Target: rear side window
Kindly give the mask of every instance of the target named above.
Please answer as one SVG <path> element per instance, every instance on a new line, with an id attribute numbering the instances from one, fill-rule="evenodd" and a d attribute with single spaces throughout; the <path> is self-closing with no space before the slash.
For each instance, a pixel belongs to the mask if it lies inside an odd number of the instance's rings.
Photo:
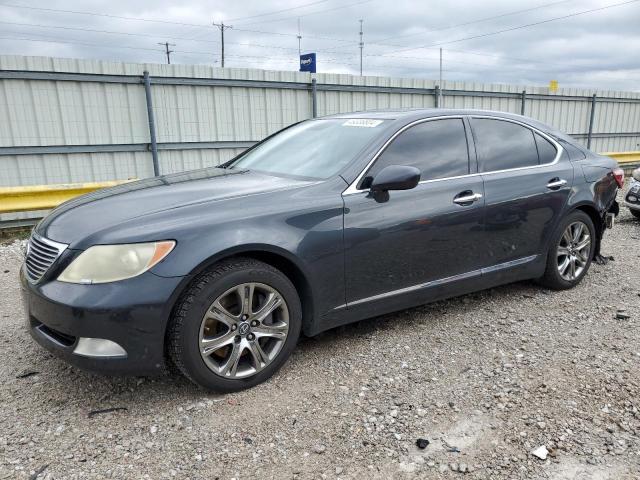
<path id="1" fill-rule="evenodd" d="M 487 172 L 538 165 L 538 153 L 533 131 L 516 123 L 499 120 L 473 118 L 472 123 L 476 144 L 480 172 Z"/>
<path id="2" fill-rule="evenodd" d="M 560 138 L 560 142 L 564 149 L 568 154 L 571 161 L 578 161 L 586 159 L 586 154 L 581 150 L 577 147 L 570 143 Z"/>
<path id="3" fill-rule="evenodd" d="M 535 133 L 534 135 L 538 151 L 539 161 L 540 164 L 545 164 L 553 162 L 557 154 L 557 151 L 553 144 L 539 134 Z"/>
<path id="4" fill-rule="evenodd" d="M 390 165 L 402 165 L 413 166 L 421 170 L 421 180 L 429 180 L 469 174 L 469 157 L 464 125 L 462 119 L 444 119 L 424 122 L 414 126 L 401 133 L 384 151 L 376 161 L 367 174 L 362 186 L 366 188 L 371 179 L 383 168 Z"/>

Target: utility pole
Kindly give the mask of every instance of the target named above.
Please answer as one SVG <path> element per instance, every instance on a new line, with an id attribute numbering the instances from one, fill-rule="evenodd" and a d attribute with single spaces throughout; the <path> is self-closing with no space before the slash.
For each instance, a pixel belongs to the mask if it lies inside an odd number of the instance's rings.
<path id="1" fill-rule="evenodd" d="M 443 60 L 443 52 L 441 47 L 439 50 L 440 55 L 439 78 L 439 101 L 438 105 L 442 108 L 443 108 L 442 101 L 442 96 L 443 84 L 442 86 L 443 78 L 442 64 Z"/>
<path id="2" fill-rule="evenodd" d="M 167 64 L 171 64 L 170 58 L 170 54 L 174 51 L 169 49 L 170 46 L 174 46 L 176 45 L 168 42 L 160 42 L 157 44 L 165 47 L 165 52 L 167 60 Z"/>
<path id="3" fill-rule="evenodd" d="M 359 46 L 360 50 L 360 76 L 364 75 L 363 74 L 363 49 L 364 45 L 363 38 L 363 19 L 359 19 L 360 25 L 360 30 L 359 34 L 360 38 Z"/>
<path id="4" fill-rule="evenodd" d="M 300 18 L 299 16 L 297 20 L 298 32 L 297 38 L 298 40 L 298 62 L 301 55 L 301 38 L 302 40 L 301 31 L 301 27 Z"/>
<path id="5" fill-rule="evenodd" d="M 221 33 L 221 67 L 224 68 L 224 33 L 225 29 L 229 29 L 234 27 L 229 25 L 225 25 L 223 21 L 219 24 L 218 24 L 214 22 L 213 25 L 219 28 Z"/>

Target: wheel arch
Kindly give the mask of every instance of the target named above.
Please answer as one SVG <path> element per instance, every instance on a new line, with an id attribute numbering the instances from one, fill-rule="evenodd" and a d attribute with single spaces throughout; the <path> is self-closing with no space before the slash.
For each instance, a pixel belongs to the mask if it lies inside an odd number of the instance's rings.
<path id="1" fill-rule="evenodd" d="M 192 269 L 186 282 L 180 285 L 172 305 L 171 314 L 180 297 L 192 284 L 198 275 L 220 262 L 232 258 L 246 257 L 261 261 L 279 270 L 291 281 L 299 296 L 303 314 L 302 332 L 306 334 L 312 330 L 312 326 L 315 321 L 315 314 L 313 290 L 308 274 L 305 269 L 291 252 L 276 246 L 265 244 L 247 244 L 226 249 L 211 256 Z"/>
<path id="2" fill-rule="evenodd" d="M 575 211 L 581 211 L 588 215 L 592 221 L 593 224 L 596 231 L 596 244 L 593 252 L 594 257 L 600 253 L 600 247 L 601 241 L 604 231 L 604 226 L 602 218 L 598 210 L 595 205 L 590 203 L 585 202 L 573 206 L 567 213 L 568 215 Z"/>

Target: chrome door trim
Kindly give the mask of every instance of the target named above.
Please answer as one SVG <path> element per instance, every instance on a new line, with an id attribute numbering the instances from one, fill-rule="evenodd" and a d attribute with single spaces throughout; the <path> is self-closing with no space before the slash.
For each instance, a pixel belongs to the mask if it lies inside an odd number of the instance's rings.
<path id="1" fill-rule="evenodd" d="M 463 197 L 457 197 L 453 199 L 453 202 L 459 204 L 463 204 L 475 202 L 483 197 L 483 195 L 478 193 L 474 193 Z"/>
<path id="2" fill-rule="evenodd" d="M 561 187 L 567 184 L 567 180 L 564 179 L 560 179 L 555 181 L 550 182 L 545 186 L 550 189 Z"/>
<path id="3" fill-rule="evenodd" d="M 562 146 L 554 139 L 544 132 L 529 124 L 512 119 L 489 115 L 461 115 L 447 115 L 420 119 L 412 122 L 402 127 L 396 132 L 380 147 L 354 181 L 343 191 L 342 196 L 364 193 L 369 193 L 371 189 L 358 189 L 357 186 L 367 171 L 383 152 L 392 141 L 400 134 L 409 128 L 418 124 L 434 120 L 464 118 L 484 118 L 515 123 L 527 128 L 533 131 L 552 143 L 557 151 L 556 156 L 552 162 L 544 164 L 485 172 L 469 173 L 471 174 L 428 180 L 421 180 L 418 185 L 423 184 L 455 179 L 476 177 L 482 175 L 488 175 L 547 167 L 558 163 L 564 150 Z"/>
<path id="4" fill-rule="evenodd" d="M 433 287 L 442 285 L 461 280 L 473 278 L 492 273 L 514 267 L 535 261 L 540 255 L 531 255 L 529 256 L 505 262 L 491 266 L 456 275 L 419 284 L 359 299 L 337 307 L 333 310 L 338 310 L 378 300 Z"/>

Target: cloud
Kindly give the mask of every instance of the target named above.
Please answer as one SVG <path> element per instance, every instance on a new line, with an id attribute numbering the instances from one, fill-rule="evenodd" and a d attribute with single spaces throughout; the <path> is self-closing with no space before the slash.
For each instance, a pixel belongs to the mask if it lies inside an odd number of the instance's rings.
<path id="1" fill-rule="evenodd" d="M 371 75 L 438 78 L 439 48 L 443 48 L 445 79 L 497 83 L 513 83 L 544 86 L 552 79 L 559 80 L 560 86 L 615 90 L 639 90 L 640 16 L 640 2 L 620 6 L 493 35 L 482 36 L 490 33 L 618 3 L 623 0 L 533 0 L 517 2 L 502 0 L 470 1 L 361 0 L 287 1 L 267 3 L 255 0 L 229 1 L 186 0 L 180 3 L 171 0 L 93 0 L 56 0 L 32 5 L 35 9 L 0 6 L 0 48 L 4 54 L 38 55 L 104 59 L 131 62 L 164 62 L 165 58 L 160 42 L 173 42 L 172 63 L 220 64 L 220 31 L 211 22 L 226 21 L 234 27 L 225 31 L 225 66 L 297 70 L 298 41 L 296 37 L 298 16 L 302 25 L 302 51 L 317 51 L 319 71 L 357 74 L 359 70 L 359 18 L 364 20 L 364 74 Z M 83 15 L 69 12 L 37 10 L 37 8 L 101 13 L 106 15 Z M 144 18 L 148 21 L 130 20 L 122 17 Z"/>

